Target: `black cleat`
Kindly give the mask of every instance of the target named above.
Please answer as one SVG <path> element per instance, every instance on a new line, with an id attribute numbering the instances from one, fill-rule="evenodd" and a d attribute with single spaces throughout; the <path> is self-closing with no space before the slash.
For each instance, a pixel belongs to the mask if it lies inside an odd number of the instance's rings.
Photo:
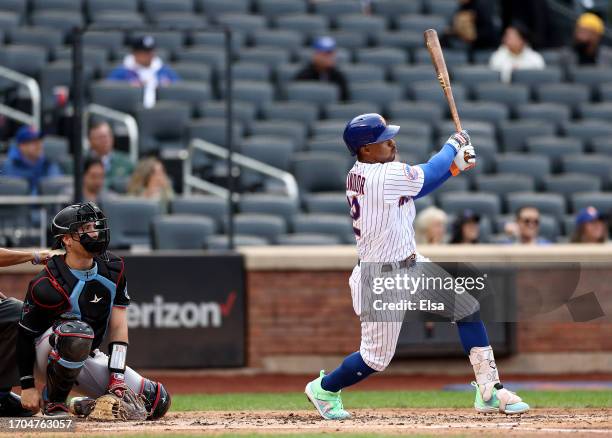
<path id="1" fill-rule="evenodd" d="M 0 398 L 0 417 L 29 417 L 35 414 L 31 411 L 24 408 L 21 404 L 21 398 L 17 395 L 11 392 L 8 394 Z"/>

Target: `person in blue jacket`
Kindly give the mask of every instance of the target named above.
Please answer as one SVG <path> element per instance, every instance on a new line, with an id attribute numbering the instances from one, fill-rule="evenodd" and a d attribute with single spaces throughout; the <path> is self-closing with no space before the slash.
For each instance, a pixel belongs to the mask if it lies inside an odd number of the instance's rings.
<path id="1" fill-rule="evenodd" d="M 2 176 L 14 177 L 26 179 L 29 183 L 30 193 L 35 195 L 39 193 L 39 183 L 42 178 L 62 175 L 62 173 L 58 164 L 46 157 L 44 153 L 43 142 L 44 134 L 30 126 L 23 126 L 16 132 L 15 142 L 9 149 L 8 156 L 2 167 Z"/>
<path id="2" fill-rule="evenodd" d="M 160 86 L 166 86 L 181 79 L 179 76 L 170 66 L 164 64 L 161 58 L 155 54 L 156 43 L 154 37 L 149 35 L 145 35 L 134 39 L 132 45 L 132 53 L 125 56 L 122 65 L 112 70 L 107 79 L 112 80 L 129 82 L 130 84 L 143 87 L 144 91 L 143 103 L 144 107 L 149 108 L 155 106 L 156 96 L 156 89 Z"/>

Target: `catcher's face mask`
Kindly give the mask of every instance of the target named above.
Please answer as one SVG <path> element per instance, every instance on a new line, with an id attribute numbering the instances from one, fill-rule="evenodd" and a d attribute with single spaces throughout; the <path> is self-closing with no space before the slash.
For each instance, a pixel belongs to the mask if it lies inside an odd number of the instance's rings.
<path id="1" fill-rule="evenodd" d="M 54 248 L 61 246 L 61 239 L 63 235 L 70 235 L 72 239 L 79 242 L 87 252 L 95 256 L 102 255 L 107 249 L 110 242 L 110 232 L 107 219 L 102 212 L 95 204 L 91 203 L 79 204 L 67 207 L 63 210 L 54 218 L 52 226 L 54 230 L 54 236 L 57 240 Z"/>

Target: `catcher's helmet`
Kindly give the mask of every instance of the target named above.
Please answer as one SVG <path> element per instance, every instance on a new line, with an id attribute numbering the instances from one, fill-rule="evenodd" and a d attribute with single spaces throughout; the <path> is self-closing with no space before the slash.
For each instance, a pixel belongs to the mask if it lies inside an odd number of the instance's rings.
<path id="1" fill-rule="evenodd" d="M 360 148 L 366 145 L 385 141 L 394 137 L 399 131 L 400 127 L 396 125 L 388 125 L 385 119 L 380 114 L 371 113 L 360 115 L 352 119 L 346 126 L 343 135 L 344 141 L 352 156 L 355 156 Z"/>
<path id="2" fill-rule="evenodd" d="M 108 247 L 110 240 L 110 231 L 106 217 L 99 207 L 94 202 L 85 202 L 87 203 L 74 204 L 66 207 L 56 214 L 52 221 L 52 235 L 56 240 L 52 249 L 59 249 L 62 245 L 62 236 L 69 234 L 77 234 L 79 237 L 79 241 L 86 251 L 94 255 L 100 255 L 104 253 Z M 94 228 L 98 235 L 95 239 L 88 234 L 78 230 L 79 228 L 88 223 L 94 223 Z"/>

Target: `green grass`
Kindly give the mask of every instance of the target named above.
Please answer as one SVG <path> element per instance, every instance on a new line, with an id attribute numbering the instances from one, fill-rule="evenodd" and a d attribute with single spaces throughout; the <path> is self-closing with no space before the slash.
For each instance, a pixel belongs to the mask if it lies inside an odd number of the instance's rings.
<path id="1" fill-rule="evenodd" d="M 173 397 L 172 409 L 176 411 L 209 410 L 292 410 L 311 409 L 303 393 L 279 393 L 275 394 L 265 393 L 249 393 L 237 394 L 207 394 L 177 395 Z M 419 391 L 347 391 L 343 396 L 344 405 L 349 409 L 368 408 L 470 408 L 473 403 L 473 392 Z M 533 407 L 568 408 L 612 408 L 612 391 L 520 391 L 521 397 Z"/>

